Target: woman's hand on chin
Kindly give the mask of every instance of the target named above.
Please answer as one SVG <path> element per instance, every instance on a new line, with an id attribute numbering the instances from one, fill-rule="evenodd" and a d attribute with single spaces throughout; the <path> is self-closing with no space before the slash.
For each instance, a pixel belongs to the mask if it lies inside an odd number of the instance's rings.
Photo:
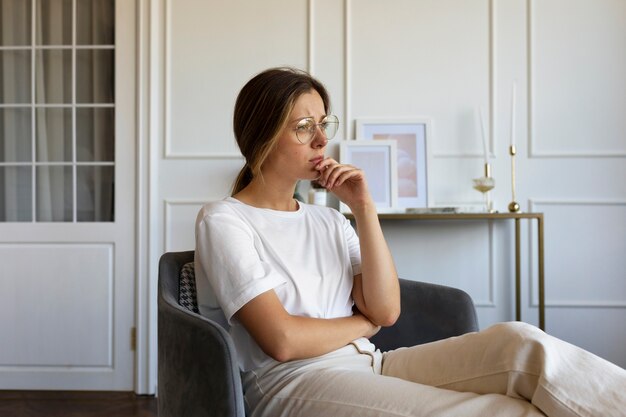
<path id="1" fill-rule="evenodd" d="M 373 201 L 369 192 L 364 172 L 360 169 L 354 166 L 345 164 L 340 164 L 332 158 L 328 157 L 319 163 L 315 168 L 320 172 L 320 176 L 317 180 L 322 186 L 336 195 L 344 204 L 348 205 L 353 212 L 359 209 L 373 206 Z"/>

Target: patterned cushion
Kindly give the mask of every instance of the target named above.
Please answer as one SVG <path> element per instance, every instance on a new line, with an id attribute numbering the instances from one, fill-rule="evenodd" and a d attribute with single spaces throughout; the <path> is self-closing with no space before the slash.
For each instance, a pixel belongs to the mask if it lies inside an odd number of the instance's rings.
<path id="1" fill-rule="evenodd" d="M 195 313 L 199 313 L 197 302 L 194 262 L 189 262 L 184 265 L 181 271 L 179 286 L 179 304 Z"/>

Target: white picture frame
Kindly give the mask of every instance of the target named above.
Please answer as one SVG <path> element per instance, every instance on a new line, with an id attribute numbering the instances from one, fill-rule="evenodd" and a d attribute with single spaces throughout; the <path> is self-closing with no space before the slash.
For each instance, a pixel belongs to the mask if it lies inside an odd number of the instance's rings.
<path id="1" fill-rule="evenodd" d="M 432 125 L 431 118 L 415 118 L 413 119 L 356 119 L 356 142 L 364 140 L 395 140 L 397 144 L 397 165 L 398 207 L 406 209 L 411 208 L 424 208 L 433 207 L 434 203 L 429 185 L 431 161 Z"/>
<path id="2" fill-rule="evenodd" d="M 388 213 L 397 211 L 397 145 L 395 140 L 375 140 L 369 141 L 364 140 L 360 141 L 342 141 L 340 145 L 340 163 L 353 165 L 364 171 L 367 181 L 369 190 L 379 213 Z M 339 210 L 343 213 L 350 213 L 349 207 L 341 202 Z"/>

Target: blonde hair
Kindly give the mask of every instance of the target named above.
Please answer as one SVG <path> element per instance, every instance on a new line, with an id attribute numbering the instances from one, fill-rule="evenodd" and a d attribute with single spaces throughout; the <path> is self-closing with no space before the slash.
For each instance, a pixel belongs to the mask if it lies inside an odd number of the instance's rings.
<path id="1" fill-rule="evenodd" d="M 280 67 L 266 70 L 260 73 L 247 82 L 241 90 L 237 98 L 234 111 L 233 125 L 235 137 L 240 150 L 246 161 L 244 166 L 239 173 L 233 187 L 232 196 L 244 188 L 256 177 L 261 177 L 261 168 L 269 155 L 275 147 L 279 137 L 288 122 L 288 118 L 297 100 L 302 95 L 315 89 L 321 97 L 327 114 L 330 106 L 329 96 L 323 84 L 304 71 L 289 67 Z"/>

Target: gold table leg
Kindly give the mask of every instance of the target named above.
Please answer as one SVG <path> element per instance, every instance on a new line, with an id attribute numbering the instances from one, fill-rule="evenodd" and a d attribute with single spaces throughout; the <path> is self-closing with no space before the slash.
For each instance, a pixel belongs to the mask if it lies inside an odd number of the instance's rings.
<path id="1" fill-rule="evenodd" d="M 543 216 L 537 217 L 538 223 L 538 275 L 539 309 L 539 328 L 545 331 L 545 292 L 544 269 L 544 231 Z"/>
<path id="2" fill-rule="evenodd" d="M 520 245 L 520 219 L 516 218 L 515 221 L 515 299 L 515 309 L 516 307 L 515 320 L 517 321 L 521 321 L 521 284 Z"/>

